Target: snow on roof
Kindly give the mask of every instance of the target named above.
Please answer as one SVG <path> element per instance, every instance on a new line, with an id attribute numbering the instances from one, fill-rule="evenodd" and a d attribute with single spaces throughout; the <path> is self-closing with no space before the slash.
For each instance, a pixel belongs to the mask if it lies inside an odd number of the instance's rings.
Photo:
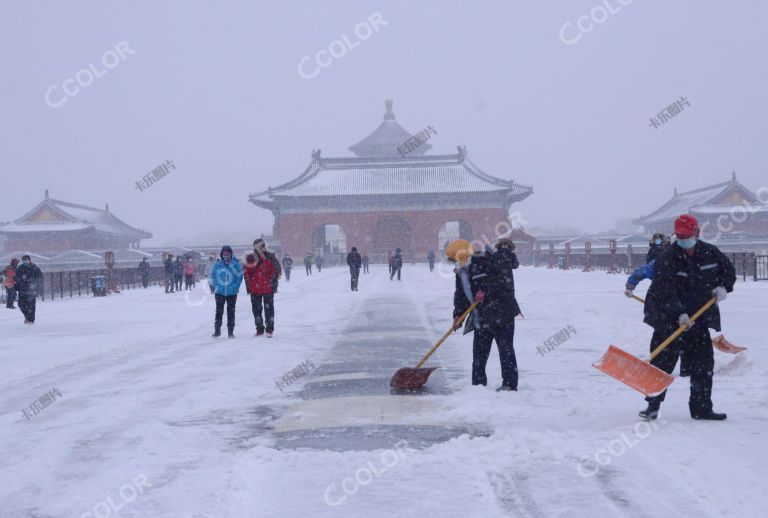
<path id="1" fill-rule="evenodd" d="M 108 206 L 104 209 L 99 209 L 48 198 L 47 190 L 45 199 L 16 221 L 0 226 L 0 232 L 5 233 L 40 232 L 65 232 L 92 229 L 101 232 L 126 236 L 132 239 L 141 239 L 153 237 L 150 233 L 131 227 L 120 220 L 109 211 Z"/>
<path id="2" fill-rule="evenodd" d="M 281 197 L 337 196 L 431 194 L 478 192 L 498 192 L 509 191 L 523 198 L 532 192 L 532 188 L 490 176 L 484 173 L 466 158 L 463 148 L 460 154 L 387 159 L 363 158 L 316 158 L 299 178 L 285 184 L 250 196 L 253 203 L 264 202 Z"/>
<path id="3" fill-rule="evenodd" d="M 725 192 L 732 189 L 740 191 L 745 197 L 755 200 L 757 199 L 755 195 L 735 179 L 735 172 L 733 178 L 728 181 L 682 193 L 675 193 L 669 201 L 657 210 L 645 216 L 640 217 L 633 221 L 634 224 L 645 224 L 673 219 L 682 214 L 689 213 L 703 206 L 713 207 L 718 205 L 716 202 Z"/>
<path id="4" fill-rule="evenodd" d="M 359 157 L 396 157 L 400 156 L 397 148 L 414 136 L 400 126 L 395 120 L 395 116 L 392 110 L 393 101 L 389 98 L 385 103 L 386 107 L 386 111 L 383 122 L 369 135 L 357 143 L 349 147 L 349 150 Z M 431 145 L 427 143 L 423 143 L 408 154 L 418 156 L 422 155 L 431 148 Z"/>

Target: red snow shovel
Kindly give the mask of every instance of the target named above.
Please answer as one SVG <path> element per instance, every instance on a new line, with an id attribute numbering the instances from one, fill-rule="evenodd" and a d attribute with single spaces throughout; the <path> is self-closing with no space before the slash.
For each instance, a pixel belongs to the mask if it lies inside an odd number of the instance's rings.
<path id="1" fill-rule="evenodd" d="M 674 381 L 674 377 L 649 363 L 691 325 L 697 319 L 716 302 L 716 298 L 713 297 L 689 319 L 691 324 L 682 325 L 653 351 L 648 361 L 644 361 L 610 344 L 608 351 L 592 366 L 637 390 L 647 396 L 656 396 L 665 390 Z"/>
<path id="2" fill-rule="evenodd" d="M 748 348 L 738 346 L 731 343 L 723 336 L 725 335 L 721 335 L 712 339 L 712 343 L 714 347 L 722 352 L 732 354 L 736 354 L 745 350 Z M 630 297 L 642 303 L 646 301 L 642 298 L 633 294 Z"/>
<path id="3" fill-rule="evenodd" d="M 428 352 L 414 368 L 400 368 L 392 377 L 390 383 L 391 388 L 399 390 L 411 390 L 423 388 L 431 374 L 438 367 L 421 367 L 427 360 L 442 344 L 452 333 L 460 327 L 462 323 L 483 299 L 485 297 L 479 293 L 475 300 L 463 314 L 453 323 L 451 327 Z"/>

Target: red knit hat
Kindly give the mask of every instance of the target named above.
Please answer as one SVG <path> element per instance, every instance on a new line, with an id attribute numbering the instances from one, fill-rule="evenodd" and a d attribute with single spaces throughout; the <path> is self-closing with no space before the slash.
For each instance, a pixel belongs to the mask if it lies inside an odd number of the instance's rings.
<path id="1" fill-rule="evenodd" d="M 697 220 L 694 216 L 687 214 L 683 214 L 676 219 L 674 226 L 674 233 L 679 236 L 695 236 L 697 231 L 699 230 L 699 225 Z"/>

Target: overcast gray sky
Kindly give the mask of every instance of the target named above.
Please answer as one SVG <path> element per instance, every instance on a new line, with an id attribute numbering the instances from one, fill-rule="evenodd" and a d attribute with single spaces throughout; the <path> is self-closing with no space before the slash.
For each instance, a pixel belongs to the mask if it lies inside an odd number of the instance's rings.
<path id="1" fill-rule="evenodd" d="M 634 217 L 650 212 L 670 197 L 674 187 L 688 189 L 729 179 L 732 170 L 752 190 L 768 185 L 766 135 L 768 115 L 766 67 L 768 3 L 762 1 L 720 2 L 709 0 L 654 2 L 647 0 L 578 0 L 279 2 L 246 1 L 91 1 L 43 2 L 3 0 L 0 6 L 0 170 L 2 181 L 0 221 L 14 220 L 41 200 L 45 187 L 58 199 L 109 208 L 128 223 L 154 232 L 152 244 L 214 232 L 271 233 L 272 214 L 248 203 L 248 194 L 295 178 L 308 165 L 312 148 L 322 148 L 324 156 L 350 156 L 348 148 L 380 124 L 385 98 L 392 97 L 398 122 L 413 133 L 431 124 L 437 131 L 430 153 L 454 153 L 458 144 L 467 146 L 470 158 L 487 173 L 534 186 L 535 194 L 517 207 L 530 226 L 578 225 L 589 231 L 606 230 L 620 217 Z M 345 35 L 354 48 L 309 79 L 300 77 L 297 65 L 307 55 L 306 73 L 317 71 L 314 55 Z M 93 63 L 102 76 L 70 98 L 62 94 L 62 83 Z M 135 189 L 135 182 L 165 160 L 173 160 L 177 169 L 143 193 Z M 683 96 L 691 105 L 657 129 L 651 128 L 649 118 Z M 355 26 L 377 12 L 386 23 L 366 41 L 355 37 Z M 112 69 L 105 68 L 101 56 L 126 41 L 132 53 Z M 50 98 L 60 107 L 50 107 L 44 98 L 50 86 L 57 85 Z"/>

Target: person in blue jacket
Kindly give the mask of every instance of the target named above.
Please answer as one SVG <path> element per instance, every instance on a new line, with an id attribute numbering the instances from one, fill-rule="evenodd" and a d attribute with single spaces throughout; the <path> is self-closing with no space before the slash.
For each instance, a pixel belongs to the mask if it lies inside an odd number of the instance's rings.
<path id="1" fill-rule="evenodd" d="M 243 279 L 243 269 L 237 258 L 233 257 L 233 252 L 231 246 L 222 246 L 220 257 L 212 267 L 209 279 L 209 283 L 214 292 L 216 305 L 215 316 L 215 329 L 213 337 L 220 337 L 225 303 L 227 308 L 227 325 L 229 338 L 234 338 L 235 314 L 237 295 Z"/>
<path id="2" fill-rule="evenodd" d="M 637 267 L 628 278 L 625 286 L 625 290 L 624 294 L 629 298 L 633 296 L 633 291 L 642 280 L 647 279 L 653 281 L 655 265 L 655 259 L 646 264 L 638 267 Z"/>

